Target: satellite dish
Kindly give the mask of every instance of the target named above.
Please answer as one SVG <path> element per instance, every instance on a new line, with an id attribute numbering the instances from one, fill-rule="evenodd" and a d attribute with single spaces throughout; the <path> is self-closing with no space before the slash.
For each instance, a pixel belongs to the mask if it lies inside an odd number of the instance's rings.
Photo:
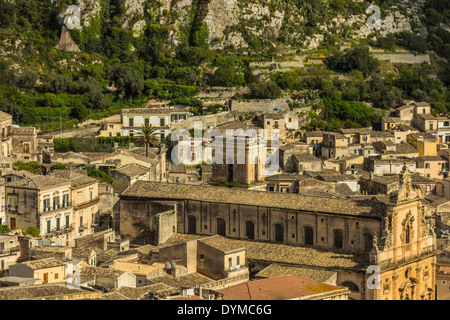
<path id="1" fill-rule="evenodd" d="M 172 267 L 171 266 L 169 262 L 166 262 L 165 265 L 165 269 L 168 270 Z"/>

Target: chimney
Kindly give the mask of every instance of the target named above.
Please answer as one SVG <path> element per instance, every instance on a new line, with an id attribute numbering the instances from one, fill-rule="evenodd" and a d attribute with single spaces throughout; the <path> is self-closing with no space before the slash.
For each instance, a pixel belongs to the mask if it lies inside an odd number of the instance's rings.
<path id="1" fill-rule="evenodd" d="M 29 239 L 24 237 L 25 238 L 19 238 L 20 248 L 20 252 L 19 259 L 25 259 L 29 258 L 29 248 L 30 246 Z"/>

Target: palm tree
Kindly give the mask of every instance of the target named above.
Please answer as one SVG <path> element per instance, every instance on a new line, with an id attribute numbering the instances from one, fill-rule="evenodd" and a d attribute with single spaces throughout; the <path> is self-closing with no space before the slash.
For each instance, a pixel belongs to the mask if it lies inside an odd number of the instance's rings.
<path id="1" fill-rule="evenodd" d="M 160 143 L 159 139 L 156 136 L 156 130 L 158 129 L 149 124 L 146 124 L 141 127 L 141 134 L 138 138 L 139 142 L 144 143 L 146 148 L 146 157 L 148 157 L 149 146 L 150 144 L 155 145 L 159 145 Z"/>

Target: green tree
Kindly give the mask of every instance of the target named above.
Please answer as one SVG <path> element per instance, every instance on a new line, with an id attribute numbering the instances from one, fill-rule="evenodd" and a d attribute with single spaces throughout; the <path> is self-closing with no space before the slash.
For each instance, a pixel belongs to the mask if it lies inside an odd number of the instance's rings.
<path id="1" fill-rule="evenodd" d="M 335 71 L 345 72 L 349 72 L 355 70 L 359 70 L 367 77 L 374 73 L 380 65 L 380 63 L 377 59 L 373 58 L 369 51 L 368 47 L 357 47 L 344 52 L 338 52 L 334 54 L 329 56 L 325 61 L 326 65 L 331 69 Z"/>
<path id="2" fill-rule="evenodd" d="M 22 233 L 25 235 L 30 235 L 37 238 L 38 237 L 40 237 L 40 229 L 34 226 L 30 226 Z"/>
<path id="3" fill-rule="evenodd" d="M 87 117 L 88 113 L 88 111 L 85 105 L 80 105 L 82 104 L 78 105 L 73 108 L 72 109 L 70 115 L 75 118 L 81 120 L 85 119 Z"/>

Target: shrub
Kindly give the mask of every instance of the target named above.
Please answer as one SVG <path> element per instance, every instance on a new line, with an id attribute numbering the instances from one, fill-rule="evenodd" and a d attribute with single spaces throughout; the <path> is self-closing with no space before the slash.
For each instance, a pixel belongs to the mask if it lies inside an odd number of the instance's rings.
<path id="1" fill-rule="evenodd" d="M 0 225 L 0 234 L 3 234 L 11 232 L 11 231 L 8 225 Z"/>
<path id="2" fill-rule="evenodd" d="M 25 235 L 30 235 L 37 238 L 38 237 L 40 237 L 40 229 L 34 226 L 30 226 L 22 233 Z"/>
<path id="3" fill-rule="evenodd" d="M 18 161 L 13 163 L 17 168 L 18 171 L 24 170 L 35 174 L 41 174 L 41 167 L 36 161 L 28 162 L 27 162 Z"/>

